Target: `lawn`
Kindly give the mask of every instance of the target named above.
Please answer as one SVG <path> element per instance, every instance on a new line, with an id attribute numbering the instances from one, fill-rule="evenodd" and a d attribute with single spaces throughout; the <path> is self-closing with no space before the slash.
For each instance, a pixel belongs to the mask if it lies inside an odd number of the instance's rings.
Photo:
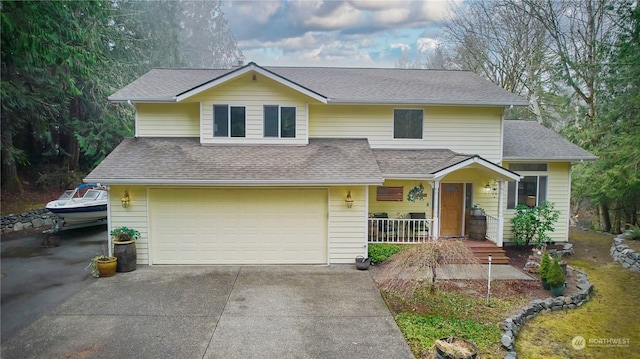
<path id="1" fill-rule="evenodd" d="M 516 341 L 516 347 L 519 358 L 596 358 L 633 357 L 640 349 L 640 302 L 640 274 L 634 273 L 613 262 L 609 254 L 613 236 L 587 231 L 571 230 L 570 240 L 574 245 L 576 253 L 572 256 L 565 257 L 569 264 L 586 272 L 595 289 L 590 301 L 576 310 L 549 313 L 538 316 L 525 324 Z M 541 291 L 539 281 L 492 281 L 492 299 L 490 307 L 486 303 L 486 281 L 445 281 L 439 280 L 435 291 L 431 291 L 427 285 L 420 287 L 410 296 L 382 290 L 382 294 L 414 354 L 418 358 L 434 358 L 433 343 L 442 337 L 457 336 L 473 340 L 477 344 L 481 358 L 502 358 L 506 353 L 500 343 L 502 322 L 519 308 L 540 295 L 550 296 L 549 291 Z M 397 251 L 390 245 L 375 250 L 382 261 Z M 576 335 L 585 338 L 586 348 L 579 350 L 574 349 L 571 343 Z M 616 346 L 605 346 L 611 339 L 623 344 Z"/>
<path id="2" fill-rule="evenodd" d="M 526 323 L 516 341 L 516 348 L 519 358 L 622 358 L 637 357 L 640 347 L 640 275 L 623 268 L 612 260 L 609 253 L 613 235 L 577 230 L 571 230 L 570 239 L 576 249 L 576 255 L 567 258 L 569 264 L 586 272 L 595 289 L 594 293 L 589 302 L 576 310 L 549 313 L 541 315 Z M 578 350 L 573 347 L 572 341 L 578 335 L 585 339 L 585 348 Z"/>

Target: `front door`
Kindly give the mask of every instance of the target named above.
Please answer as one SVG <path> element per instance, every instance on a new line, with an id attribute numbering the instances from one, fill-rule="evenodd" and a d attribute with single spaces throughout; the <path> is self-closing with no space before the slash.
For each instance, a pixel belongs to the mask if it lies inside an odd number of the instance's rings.
<path id="1" fill-rule="evenodd" d="M 443 183 L 441 186 L 441 197 L 440 234 L 444 236 L 462 236 L 463 203 L 464 196 L 462 183 Z"/>

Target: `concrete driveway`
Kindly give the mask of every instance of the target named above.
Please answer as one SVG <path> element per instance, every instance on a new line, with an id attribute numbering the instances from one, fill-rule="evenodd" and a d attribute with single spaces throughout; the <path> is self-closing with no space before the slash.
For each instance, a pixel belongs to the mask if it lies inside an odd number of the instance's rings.
<path id="1" fill-rule="evenodd" d="M 64 231 L 60 233 L 61 242 L 59 247 L 43 248 L 41 244 L 42 233 L 3 235 L 0 246 L 1 256 L 1 328 L 2 344 L 33 322 L 52 311 L 71 296 L 95 281 L 91 276 L 89 271 L 85 269 L 90 259 L 104 250 L 108 237 L 105 225 L 95 227 Z"/>
<path id="2" fill-rule="evenodd" d="M 414 358 L 367 271 L 358 271 L 352 266 L 261 266 L 257 267 L 207 266 L 139 266 L 136 271 L 97 280 L 2 345 L 2 357 L 7 358 L 267 358 Z"/>

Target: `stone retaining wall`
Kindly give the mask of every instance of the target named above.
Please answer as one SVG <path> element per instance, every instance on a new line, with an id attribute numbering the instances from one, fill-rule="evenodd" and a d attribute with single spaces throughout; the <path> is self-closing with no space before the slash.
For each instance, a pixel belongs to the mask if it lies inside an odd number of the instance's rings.
<path id="1" fill-rule="evenodd" d="M 574 268 L 569 267 L 577 276 L 577 286 L 580 291 L 576 294 L 565 296 L 551 297 L 544 300 L 537 299 L 532 301 L 526 306 L 520 309 L 512 316 L 506 319 L 501 340 L 502 345 L 508 352 L 503 359 L 517 359 L 514 343 L 521 327 L 524 323 L 541 313 L 569 309 L 575 309 L 588 301 L 593 288 L 585 273 Z"/>
<path id="2" fill-rule="evenodd" d="M 6 216 L 2 216 L 0 220 L 1 231 L 2 233 L 15 232 L 32 228 L 41 228 L 44 230 L 49 227 L 53 226 L 56 216 L 46 209 L 37 209 L 19 214 L 13 214 Z"/>
<path id="3" fill-rule="evenodd" d="M 610 254 L 614 260 L 620 263 L 624 267 L 636 272 L 640 272 L 640 254 L 627 246 L 624 242 L 627 236 L 625 234 L 621 234 L 614 238 L 610 251 Z"/>

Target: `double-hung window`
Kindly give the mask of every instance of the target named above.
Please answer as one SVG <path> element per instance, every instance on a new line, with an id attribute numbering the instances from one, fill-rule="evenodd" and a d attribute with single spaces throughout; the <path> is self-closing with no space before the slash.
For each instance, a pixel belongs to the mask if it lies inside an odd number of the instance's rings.
<path id="1" fill-rule="evenodd" d="M 264 137 L 295 138 L 296 132 L 296 108 L 276 105 L 264 105 L 263 109 L 264 117 Z"/>
<path id="2" fill-rule="evenodd" d="M 214 137 L 246 137 L 246 110 L 244 106 L 237 106 L 222 104 L 218 105 L 213 105 L 213 122 L 214 126 L 213 133 Z"/>
<path id="3" fill-rule="evenodd" d="M 394 139 L 423 139 L 423 109 L 394 109 L 394 127 L 393 129 Z"/>
<path id="4" fill-rule="evenodd" d="M 518 182 L 509 182 L 508 186 L 507 209 L 513 209 L 518 205 L 525 205 L 531 207 L 541 205 L 547 198 L 548 175 L 547 174 L 547 164 L 529 163 L 522 164 L 514 163 L 509 165 L 510 170 L 523 174 L 525 176 Z"/>

